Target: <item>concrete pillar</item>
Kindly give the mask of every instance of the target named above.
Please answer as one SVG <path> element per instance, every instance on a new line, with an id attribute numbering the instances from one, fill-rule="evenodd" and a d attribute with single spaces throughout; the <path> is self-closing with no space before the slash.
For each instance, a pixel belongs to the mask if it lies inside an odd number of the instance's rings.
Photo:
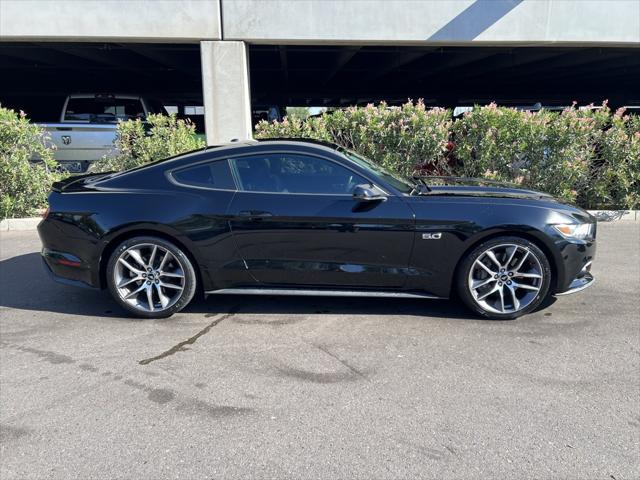
<path id="1" fill-rule="evenodd" d="M 229 142 L 233 139 L 244 140 L 252 138 L 251 109 L 247 47 L 244 41 L 201 41 L 201 62 L 206 134 L 207 144 L 212 145 Z"/>

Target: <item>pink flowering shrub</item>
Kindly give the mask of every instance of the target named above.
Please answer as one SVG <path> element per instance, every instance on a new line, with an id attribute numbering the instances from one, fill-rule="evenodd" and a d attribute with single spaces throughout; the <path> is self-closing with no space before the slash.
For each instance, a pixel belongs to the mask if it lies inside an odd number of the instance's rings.
<path id="1" fill-rule="evenodd" d="M 474 109 L 455 122 L 453 129 L 456 142 L 457 173 L 464 176 L 480 176 L 518 183 L 528 188 L 545 191 L 565 200 L 590 208 L 637 208 L 640 204 L 640 158 L 638 148 L 639 117 L 626 115 L 624 111 L 612 112 L 605 101 L 600 107 L 580 110 L 572 106 L 559 113 L 542 110 L 534 113 L 491 105 Z"/>
<path id="2" fill-rule="evenodd" d="M 560 114 L 543 110 L 535 113 L 492 105 L 476 108 L 457 121 L 454 126 L 456 142 L 456 157 L 459 163 L 459 171 L 463 176 L 478 177 L 487 176 L 495 179 L 514 182 L 530 188 L 542 190 L 570 201 L 576 201 L 578 194 L 587 185 L 588 161 L 593 155 L 594 146 L 593 139 L 594 125 L 591 119 L 583 119 L 575 108 L 568 109 Z"/>
<path id="3" fill-rule="evenodd" d="M 54 160 L 52 147 L 46 132 L 36 125 L 31 123 L 23 112 L 17 112 L 0 106 L 0 219 L 34 215 L 47 206 L 47 199 L 52 183 L 60 179 L 60 175 L 57 171 L 57 164 Z M 32 162 L 31 158 L 38 158 L 39 162 Z"/>
<path id="4" fill-rule="evenodd" d="M 293 118 L 286 118 L 281 122 L 260 122 L 256 128 L 256 138 L 274 138 L 278 137 L 299 138 L 310 138 L 334 142 L 372 159 L 387 167 L 408 175 L 419 169 L 425 170 L 439 174 L 451 174 L 452 170 L 447 159 L 448 151 L 447 147 L 452 123 L 451 111 L 444 109 L 427 109 L 421 101 L 415 103 L 410 101 L 399 107 L 389 107 L 384 102 L 376 106 L 370 104 L 364 107 L 350 107 L 303 121 Z"/>
<path id="5" fill-rule="evenodd" d="M 604 127 L 597 132 L 594 158 L 590 163 L 588 182 L 585 192 L 584 204 L 606 207 L 613 206 L 624 206 L 628 208 L 640 208 L 640 117 L 627 115 L 619 111 L 613 116 L 598 119 Z M 605 111 L 600 115 L 604 117 Z"/>
<path id="6" fill-rule="evenodd" d="M 427 109 L 421 101 L 415 103 L 410 101 L 400 107 L 389 107 L 384 103 L 362 107 L 351 107 L 306 120 L 286 119 L 281 122 L 260 122 L 256 128 L 256 138 L 311 138 L 334 142 L 358 152 L 385 166 L 406 174 L 453 175 L 488 178 L 512 182 L 532 189 L 541 190 L 588 208 L 640 208 L 640 117 L 627 115 L 623 110 L 612 112 L 605 102 L 601 107 L 581 110 L 572 106 L 559 113 L 547 111 L 527 112 L 492 104 L 475 108 L 454 122 L 450 109 Z"/>

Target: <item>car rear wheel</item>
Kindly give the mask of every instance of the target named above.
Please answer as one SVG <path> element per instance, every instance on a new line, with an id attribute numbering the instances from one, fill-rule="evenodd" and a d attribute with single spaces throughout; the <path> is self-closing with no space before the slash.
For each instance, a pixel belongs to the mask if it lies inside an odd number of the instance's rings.
<path id="1" fill-rule="evenodd" d="M 114 298 L 123 308 L 137 316 L 148 318 L 165 318 L 183 309 L 193 298 L 196 288 L 196 275 L 192 264 L 184 252 L 170 242 L 154 237 L 135 237 L 122 242 L 113 252 L 107 266 L 107 281 L 110 292 Z"/>
<path id="2" fill-rule="evenodd" d="M 513 319 L 533 311 L 541 305 L 548 296 L 551 279 L 551 269 L 549 261 L 545 255 L 534 243 L 520 237 L 499 237 L 484 242 L 466 256 L 458 271 L 457 282 L 457 291 L 460 297 L 469 308 L 483 317 L 497 319 Z"/>

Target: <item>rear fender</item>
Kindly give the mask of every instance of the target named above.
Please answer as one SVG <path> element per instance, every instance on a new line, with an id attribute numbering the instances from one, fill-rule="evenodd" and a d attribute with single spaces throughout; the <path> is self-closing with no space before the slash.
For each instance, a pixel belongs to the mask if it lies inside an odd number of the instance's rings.
<path id="1" fill-rule="evenodd" d="M 200 265 L 196 258 L 201 258 L 197 245 L 186 236 L 179 231 L 162 224 L 150 223 L 135 223 L 137 224 L 126 225 L 113 230 L 102 238 L 102 247 L 100 257 L 98 261 L 99 267 L 99 283 L 101 288 L 106 288 L 106 266 L 113 251 L 124 241 L 130 238 L 141 236 L 156 236 L 164 239 L 174 244 L 182 250 L 190 259 L 198 276 L 199 285 L 203 286 L 203 280 L 206 279 L 208 284 L 209 276 L 205 267 Z"/>

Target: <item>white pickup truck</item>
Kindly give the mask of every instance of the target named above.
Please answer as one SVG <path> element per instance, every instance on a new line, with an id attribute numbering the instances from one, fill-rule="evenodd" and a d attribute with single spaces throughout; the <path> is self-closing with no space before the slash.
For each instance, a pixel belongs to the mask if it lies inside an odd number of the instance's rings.
<path id="1" fill-rule="evenodd" d="M 139 96 L 115 94 L 75 94 L 68 96 L 64 104 L 58 123 L 39 123 L 48 133 L 50 140 L 56 147 L 54 157 L 60 163 L 62 167 L 71 172 L 85 172 L 92 162 L 116 153 L 115 144 L 117 123 L 131 119 L 145 119 L 149 113 L 166 113 L 162 105 Z"/>

